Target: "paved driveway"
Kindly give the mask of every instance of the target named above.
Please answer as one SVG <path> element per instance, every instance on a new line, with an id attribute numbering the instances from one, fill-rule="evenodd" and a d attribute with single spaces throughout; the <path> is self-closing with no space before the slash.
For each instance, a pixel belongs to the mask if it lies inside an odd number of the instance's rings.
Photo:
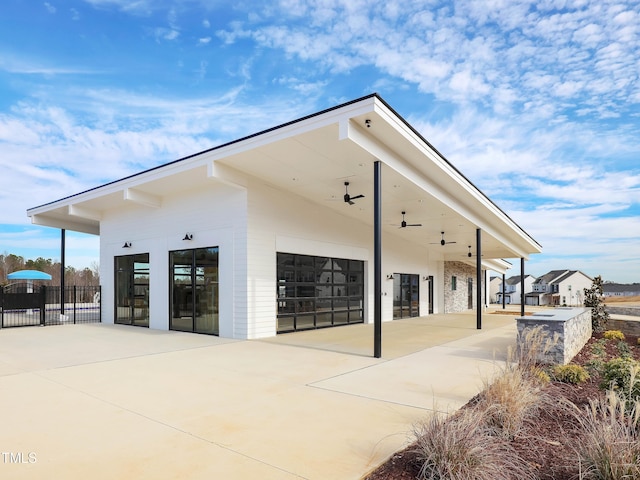
<path id="1" fill-rule="evenodd" d="M 476 331 L 474 314 L 404 320 L 383 325 L 383 359 L 370 358 L 373 347 L 371 325 L 360 325 L 288 335 L 261 341 L 237 341 L 208 336 L 100 324 L 0 329 L 0 478 L 135 479 L 247 479 L 358 479 L 409 442 L 412 425 L 435 409 L 451 413 L 481 389 L 483 379 L 489 378 L 501 359 L 507 346 L 516 342 L 514 316 L 485 315 L 483 331 Z"/>

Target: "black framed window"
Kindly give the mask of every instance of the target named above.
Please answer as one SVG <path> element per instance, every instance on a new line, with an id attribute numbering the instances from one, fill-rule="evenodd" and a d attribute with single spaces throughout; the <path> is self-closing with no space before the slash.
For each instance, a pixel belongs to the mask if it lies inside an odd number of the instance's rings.
<path id="1" fill-rule="evenodd" d="M 219 308 L 218 247 L 203 248 L 183 250 L 169 252 L 170 268 L 170 329 L 189 332 L 219 335 Z"/>
<path id="2" fill-rule="evenodd" d="M 303 330 L 329 327 L 364 322 L 364 261 L 285 253 L 277 253 L 277 320 L 277 332 L 282 333 Z"/>

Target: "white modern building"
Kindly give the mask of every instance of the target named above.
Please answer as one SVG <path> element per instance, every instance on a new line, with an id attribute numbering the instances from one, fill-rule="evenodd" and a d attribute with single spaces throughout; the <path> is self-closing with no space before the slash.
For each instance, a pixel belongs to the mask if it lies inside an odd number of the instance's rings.
<path id="1" fill-rule="evenodd" d="M 259 338 L 299 330 L 367 322 L 376 323 L 406 317 L 459 311 L 474 308 L 487 297 L 486 271 L 504 273 L 510 265 L 504 258 L 526 259 L 542 250 L 539 244 L 480 191 L 375 93 L 317 113 L 27 211 L 34 224 L 99 235 L 103 321 L 218 335 L 233 338 Z"/>

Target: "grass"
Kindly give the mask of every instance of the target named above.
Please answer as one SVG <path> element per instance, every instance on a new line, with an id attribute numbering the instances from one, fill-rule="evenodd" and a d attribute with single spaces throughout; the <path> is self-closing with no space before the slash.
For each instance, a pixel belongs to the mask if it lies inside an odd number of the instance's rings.
<path id="1" fill-rule="evenodd" d="M 592 401 L 585 415 L 580 418 L 584 433 L 580 440 L 577 449 L 582 470 L 580 478 L 586 480 L 594 479 L 603 480 L 612 480 L 635 479 L 640 478 L 640 443 L 639 432 L 640 402 L 636 401 L 630 411 L 626 406 L 628 402 L 623 393 L 609 390 L 604 398 Z"/>
<path id="2" fill-rule="evenodd" d="M 453 418 L 446 419 L 436 414 L 417 426 L 414 432 L 416 438 L 415 451 L 421 466 L 418 478 L 426 480 L 466 480 L 470 479 L 483 480 L 531 479 L 536 478 L 529 473 L 526 463 L 519 458 L 507 440 L 493 435 L 493 429 L 489 427 L 484 411 L 480 408 L 460 410 Z"/>
<path id="3" fill-rule="evenodd" d="M 538 356 L 553 345 L 541 329 L 534 329 L 527 332 L 521 350 L 509 350 L 507 360 L 499 375 L 491 382 L 485 382 L 483 393 L 472 407 L 460 411 L 448 420 L 435 414 L 414 429 L 416 452 L 421 465 L 419 479 L 483 480 L 535 479 L 527 464 L 512 447 L 511 440 L 520 433 L 527 422 L 534 422 L 539 411 L 545 404 L 545 396 L 542 390 L 545 381 L 537 364 Z"/>
<path id="4" fill-rule="evenodd" d="M 434 414 L 414 429 L 416 454 L 420 467 L 418 478 L 428 480 L 449 479 L 453 480 L 472 479 L 530 479 L 537 478 L 528 464 L 513 446 L 513 440 L 526 438 L 529 426 L 537 421 L 540 411 L 551 411 L 555 415 L 575 418 L 576 431 L 568 432 L 558 431 L 556 443 L 570 445 L 567 465 L 578 465 L 577 480 L 623 480 L 640 478 L 640 400 L 634 394 L 640 368 L 629 368 L 628 362 L 635 367 L 638 363 L 625 356 L 626 350 L 618 345 L 617 349 L 622 356 L 615 361 L 606 362 L 605 339 L 594 343 L 592 351 L 600 368 L 622 362 L 610 378 L 603 377 L 611 383 L 623 374 L 630 375 L 599 399 L 590 401 L 588 409 L 581 409 L 569 401 L 559 402 L 545 393 L 545 380 L 538 362 L 541 353 L 553 346 L 554 339 L 549 339 L 542 329 L 532 329 L 523 340 L 524 348 L 509 353 L 507 361 L 493 382 L 485 382 L 484 389 L 475 402 L 448 418 Z M 576 365 L 565 365 L 551 369 L 553 377 L 572 384 L 584 382 L 589 376 L 585 369 Z M 612 334 L 610 342 L 619 340 L 619 336 Z"/>

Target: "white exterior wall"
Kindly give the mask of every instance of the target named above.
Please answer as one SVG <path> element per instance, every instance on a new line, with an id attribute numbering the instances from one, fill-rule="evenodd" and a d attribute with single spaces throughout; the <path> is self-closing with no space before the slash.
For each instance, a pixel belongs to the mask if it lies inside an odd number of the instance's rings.
<path id="1" fill-rule="evenodd" d="M 277 277 L 276 252 L 328 256 L 365 261 L 365 322 L 373 323 L 373 230 L 371 226 L 357 222 L 332 210 L 309 202 L 301 197 L 278 190 L 264 184 L 258 179 L 246 177 L 246 190 L 225 185 L 212 180 L 210 187 L 163 198 L 161 207 L 153 208 L 132 203 L 128 208 L 108 212 L 101 220 L 101 275 L 103 287 L 103 322 L 114 323 L 114 256 L 149 253 L 150 275 L 150 328 L 165 330 L 169 328 L 169 251 L 219 246 L 220 309 L 220 336 L 234 338 L 262 338 L 276 335 L 276 295 Z M 382 319 L 387 322 L 393 318 L 393 280 L 386 280 L 387 275 L 397 273 L 418 274 L 420 279 L 420 315 L 428 315 L 428 282 L 424 279 L 430 275 L 434 276 L 434 313 L 442 312 L 444 303 L 443 280 L 443 262 L 437 259 L 429 259 L 427 250 L 396 235 L 384 234 L 383 239 L 383 284 Z M 181 240 L 187 232 L 193 234 L 193 241 Z M 131 242 L 131 248 L 122 248 L 123 242 Z M 343 208 L 359 208 L 347 204 Z"/>
<path id="2" fill-rule="evenodd" d="M 160 209 L 134 204 L 125 209 L 108 212 L 101 221 L 100 271 L 103 291 L 102 317 L 104 323 L 114 323 L 114 256 L 149 253 L 149 278 L 150 328 L 165 330 L 169 329 L 169 252 L 175 250 L 219 246 L 219 289 L 220 335 L 226 337 L 234 336 L 233 322 L 244 323 L 246 316 L 246 269 L 238 268 L 236 259 L 246 258 L 246 192 L 213 182 L 211 188 L 192 191 L 173 197 L 164 197 Z M 187 232 L 193 234 L 193 241 L 182 240 Z M 132 243 L 130 248 L 122 248 L 125 241 Z"/>
<path id="3" fill-rule="evenodd" d="M 580 272 L 576 272 L 569 277 L 564 279 L 559 285 L 560 302 L 561 306 L 566 300 L 566 306 L 582 306 L 584 303 L 584 288 L 590 288 L 592 284 L 592 280 L 591 280 Z M 568 289 L 570 285 L 571 290 Z"/>
<path id="4" fill-rule="evenodd" d="M 276 335 L 277 302 L 276 298 L 277 282 L 276 252 L 338 257 L 365 261 L 365 322 L 373 323 L 373 228 L 297 196 L 280 191 L 263 184 L 257 179 L 248 179 L 248 259 L 249 297 L 251 301 L 248 307 L 248 329 L 236 326 L 236 335 L 240 338 L 256 338 Z M 396 236 L 385 234 L 383 238 L 383 284 L 382 317 L 384 322 L 393 318 L 393 280 L 386 280 L 387 274 L 400 273 L 418 274 L 420 278 L 420 315 L 428 314 L 428 282 L 422 278 L 434 275 L 434 312 L 440 312 L 441 278 L 437 261 L 429 261 L 427 250 Z M 358 208 L 357 204 L 350 206 L 345 204 L 343 208 Z"/>

